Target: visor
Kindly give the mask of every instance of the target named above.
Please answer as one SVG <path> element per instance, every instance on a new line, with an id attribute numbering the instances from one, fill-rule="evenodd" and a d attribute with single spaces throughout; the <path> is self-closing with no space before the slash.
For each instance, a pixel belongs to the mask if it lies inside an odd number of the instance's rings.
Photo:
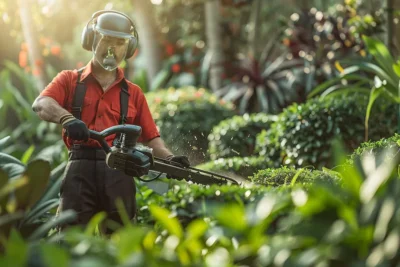
<path id="1" fill-rule="evenodd" d="M 122 32 L 115 31 L 103 29 L 99 27 L 96 24 L 95 29 L 95 31 L 104 35 L 106 35 L 114 37 L 126 39 L 130 39 L 132 36 L 131 34 Z"/>
<path id="2" fill-rule="evenodd" d="M 125 58 L 128 48 L 130 35 L 126 38 L 121 37 L 122 35 L 126 36 L 126 34 L 117 33 L 120 36 L 108 35 L 104 34 L 100 32 L 96 32 L 95 37 L 93 44 L 92 50 L 94 55 L 95 60 L 105 69 L 109 71 L 115 70 L 122 62 Z"/>

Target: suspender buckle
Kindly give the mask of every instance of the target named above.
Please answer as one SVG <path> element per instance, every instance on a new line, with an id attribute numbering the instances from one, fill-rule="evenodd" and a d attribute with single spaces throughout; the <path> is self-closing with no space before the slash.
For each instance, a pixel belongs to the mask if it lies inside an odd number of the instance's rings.
<path id="1" fill-rule="evenodd" d="M 72 112 L 75 113 L 77 112 L 81 113 L 82 109 L 82 107 L 72 107 Z"/>

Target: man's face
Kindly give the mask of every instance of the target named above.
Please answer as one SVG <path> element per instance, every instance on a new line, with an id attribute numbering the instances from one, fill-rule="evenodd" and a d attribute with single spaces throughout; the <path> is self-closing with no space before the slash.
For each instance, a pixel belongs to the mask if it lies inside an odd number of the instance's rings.
<path id="1" fill-rule="evenodd" d="M 129 39 L 120 38 L 104 35 L 97 33 L 95 38 L 99 38 L 94 42 L 93 50 L 95 59 L 98 61 L 103 68 L 110 71 L 115 70 L 124 59 L 125 58 L 129 42 Z"/>

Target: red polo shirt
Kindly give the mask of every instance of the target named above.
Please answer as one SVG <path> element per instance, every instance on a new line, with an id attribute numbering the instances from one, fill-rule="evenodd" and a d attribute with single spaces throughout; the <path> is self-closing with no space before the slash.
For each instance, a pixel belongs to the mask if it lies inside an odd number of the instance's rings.
<path id="1" fill-rule="evenodd" d="M 86 124 L 88 128 L 99 132 L 105 129 L 119 124 L 120 112 L 120 93 L 121 87 L 120 83 L 124 77 L 123 70 L 119 68 L 117 70 L 117 78 L 110 88 L 105 92 L 91 73 L 93 68 L 90 61 L 81 75 L 81 81 L 84 81 L 87 88 L 81 114 L 81 120 Z M 150 112 L 147 102 L 143 93 L 139 87 L 131 82 L 127 81 L 129 94 L 130 94 L 128 103 L 127 124 L 141 125 L 142 133 L 139 139 L 140 142 L 148 141 L 152 139 L 160 136 Z M 72 71 L 68 70 L 59 73 L 40 95 L 51 97 L 57 101 L 60 106 L 71 112 L 73 98 L 77 82 L 78 74 L 77 70 Z M 65 136 L 65 131 L 63 131 L 63 140 L 69 149 L 73 143 L 83 143 L 72 140 Z M 87 146 L 92 146 L 96 147 L 100 146 L 97 141 L 90 139 L 84 143 Z M 115 135 L 111 135 L 105 139 L 111 147 Z"/>

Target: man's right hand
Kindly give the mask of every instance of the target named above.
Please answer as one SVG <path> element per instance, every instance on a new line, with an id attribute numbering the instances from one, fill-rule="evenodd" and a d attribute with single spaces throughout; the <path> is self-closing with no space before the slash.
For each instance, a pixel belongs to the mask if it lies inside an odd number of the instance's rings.
<path id="1" fill-rule="evenodd" d="M 67 122 L 63 124 L 63 127 L 66 131 L 67 136 L 72 139 L 75 140 L 82 140 L 86 141 L 88 140 L 90 135 L 89 130 L 84 122 L 78 119 L 74 119 L 72 120 Z"/>

